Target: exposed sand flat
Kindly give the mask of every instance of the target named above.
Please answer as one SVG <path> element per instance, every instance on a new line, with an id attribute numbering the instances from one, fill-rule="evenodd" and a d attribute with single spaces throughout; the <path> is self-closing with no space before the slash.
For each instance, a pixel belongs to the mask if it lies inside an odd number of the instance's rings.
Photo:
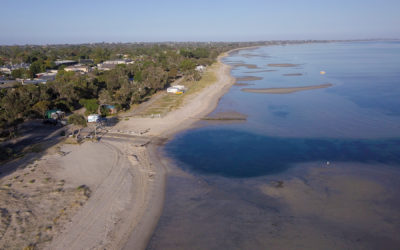
<path id="1" fill-rule="evenodd" d="M 318 85 L 312 86 L 294 87 L 282 88 L 245 88 L 241 89 L 242 91 L 247 92 L 254 93 L 273 94 L 288 94 L 301 91 L 311 90 L 316 89 L 327 88 L 332 86 L 334 85 L 329 83 L 327 84 Z"/>
<path id="2" fill-rule="evenodd" d="M 287 74 L 283 74 L 283 76 L 301 76 L 304 74 L 300 73 L 291 73 Z"/>
<path id="3" fill-rule="evenodd" d="M 278 70 L 271 70 L 267 69 L 269 70 L 261 70 L 253 71 L 243 72 L 246 73 L 250 74 L 253 73 L 259 73 L 270 72 L 274 72 Z"/>
<path id="4" fill-rule="evenodd" d="M 232 66 L 236 68 L 237 67 L 245 67 L 249 69 L 257 69 L 258 67 L 257 65 L 253 64 L 238 63 L 236 64 L 232 64 Z"/>
<path id="5" fill-rule="evenodd" d="M 255 54 L 247 53 L 245 54 L 241 54 L 241 56 L 248 58 L 252 58 L 256 57 L 261 58 L 267 58 L 271 57 L 267 55 Z"/>
<path id="6" fill-rule="evenodd" d="M 207 116 L 202 118 L 201 120 L 203 120 L 216 123 L 227 123 L 238 122 L 242 122 L 247 120 L 247 115 L 234 111 L 228 111 L 224 112 L 219 112 L 212 115 Z"/>
<path id="7" fill-rule="evenodd" d="M 250 76 L 244 76 L 242 77 L 237 77 L 236 80 L 239 81 L 251 81 L 262 80 L 263 78 L 264 77 Z"/>
<path id="8" fill-rule="evenodd" d="M 247 86 L 254 85 L 256 84 L 244 83 L 235 83 L 234 86 Z"/>
<path id="9" fill-rule="evenodd" d="M 281 63 L 277 64 L 269 64 L 266 66 L 273 67 L 296 67 L 301 65 L 299 64 L 284 63 Z"/>

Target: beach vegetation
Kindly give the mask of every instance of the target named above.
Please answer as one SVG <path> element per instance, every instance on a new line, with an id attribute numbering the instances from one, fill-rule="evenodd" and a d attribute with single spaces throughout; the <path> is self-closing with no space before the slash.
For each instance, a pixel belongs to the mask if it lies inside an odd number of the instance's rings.
<path id="1" fill-rule="evenodd" d="M 18 133 L 18 124 L 31 119 L 42 118 L 45 111 L 49 109 L 59 109 L 67 113 L 85 107 L 88 113 L 97 113 L 98 105 L 113 105 L 119 110 L 126 110 L 149 99 L 153 94 L 170 86 L 172 82 L 180 78 L 198 84 L 191 91 L 201 86 L 201 79 L 208 76 L 201 74 L 194 69 L 198 65 L 204 65 L 208 66 L 214 63 L 218 55 L 230 49 L 252 45 L 248 43 L 184 43 L 112 44 L 103 43 L 99 44 L 63 45 L 30 46 L 0 46 L 0 57 L 3 64 L 31 64 L 28 68 L 15 69 L 9 78 L 34 78 L 37 74 L 50 69 L 57 69 L 58 73 L 53 81 L 49 80 L 46 84 L 31 85 L 17 84 L 13 87 L 0 89 L 0 136 L 6 138 L 15 137 Z M 103 71 L 96 69 L 84 74 L 64 71 L 66 65 L 55 65 L 56 60 L 73 60 L 77 62 L 83 59 L 90 59 L 88 66 L 93 66 L 104 61 L 122 58 L 128 58 L 132 60 L 132 64 L 117 65 L 109 71 Z M 177 98 L 166 109 L 173 109 L 181 103 L 181 97 L 173 97 Z M 166 104 L 172 100 L 163 100 Z"/>
<path id="2" fill-rule="evenodd" d="M 86 110 L 85 113 L 86 115 L 94 113 L 97 113 L 99 107 L 98 100 L 93 98 L 94 99 L 80 99 L 79 102 L 82 106 L 84 106 Z"/>
<path id="3" fill-rule="evenodd" d="M 164 115 L 169 112 L 180 107 L 184 102 L 185 98 L 190 98 L 191 95 L 196 93 L 208 86 L 214 83 L 217 79 L 215 71 L 218 67 L 218 63 L 212 64 L 214 65 L 209 66 L 207 70 L 202 75 L 200 80 L 197 81 L 192 79 L 187 78 L 187 80 L 180 83 L 185 86 L 187 90 L 184 94 L 180 95 L 166 95 L 156 101 L 141 113 L 142 116 Z"/>
<path id="4" fill-rule="evenodd" d="M 83 127 L 87 125 L 87 124 L 86 120 L 84 116 L 79 114 L 73 114 L 68 117 L 68 123 L 78 126 L 82 126 Z"/>

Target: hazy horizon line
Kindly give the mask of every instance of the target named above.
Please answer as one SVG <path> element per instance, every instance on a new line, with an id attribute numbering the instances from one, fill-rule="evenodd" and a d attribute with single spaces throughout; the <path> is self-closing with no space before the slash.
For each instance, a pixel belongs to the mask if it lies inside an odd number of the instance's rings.
<path id="1" fill-rule="evenodd" d="M 396 41 L 400 40 L 400 38 L 358 38 L 356 39 L 282 39 L 260 40 L 249 40 L 245 41 L 233 40 L 211 40 L 207 41 L 195 40 L 175 40 L 153 41 L 117 41 L 119 42 L 111 41 L 103 41 L 89 42 L 53 43 L 16 43 L 10 44 L 4 43 L 0 43 L 0 46 L 45 46 L 68 45 L 84 45 L 88 44 L 92 45 L 101 44 L 155 44 L 178 43 L 251 43 L 274 42 L 297 41 L 330 41 L 334 42 L 349 41 Z"/>

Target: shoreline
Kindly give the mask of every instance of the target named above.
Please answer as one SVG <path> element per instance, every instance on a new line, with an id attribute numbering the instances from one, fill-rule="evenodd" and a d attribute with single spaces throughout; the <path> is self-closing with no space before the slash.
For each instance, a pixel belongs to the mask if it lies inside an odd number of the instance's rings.
<path id="1" fill-rule="evenodd" d="M 153 189 L 149 195 L 151 198 L 143 209 L 147 210 L 139 223 L 130 234 L 123 249 L 145 249 L 149 242 L 157 226 L 158 222 L 163 210 L 166 188 L 166 182 L 168 171 L 168 165 L 172 163 L 159 150 L 164 141 L 173 139 L 176 134 L 191 128 L 195 122 L 199 121 L 201 117 L 205 116 L 212 112 L 217 106 L 221 97 L 233 86 L 236 80 L 231 74 L 232 67 L 222 62 L 223 58 L 228 56 L 232 52 L 248 48 L 239 48 L 222 53 L 217 59 L 217 64 L 221 64 L 217 68 L 215 73 L 217 78 L 216 82 L 208 86 L 192 96 L 185 100 L 183 105 L 179 108 L 170 112 L 164 118 L 133 118 L 129 121 L 123 121 L 115 126 L 119 129 L 144 129 L 146 126 L 151 128 L 148 134 L 153 138 L 146 148 L 149 162 L 155 169 L 157 181 L 156 185 L 160 189 Z M 157 142 L 161 138 L 161 143 Z"/>
<path id="2" fill-rule="evenodd" d="M 27 211 L 34 211 L 38 219 L 28 233 L 36 233 L 44 228 L 51 226 L 52 230 L 45 230 L 43 238 L 32 243 L 43 249 L 145 249 L 154 233 L 163 210 L 166 191 L 167 175 L 173 164 L 159 149 L 167 140 L 171 140 L 178 133 L 190 128 L 217 107 L 220 99 L 234 84 L 236 80 L 230 75 L 232 67 L 222 62 L 222 58 L 227 57 L 232 50 L 219 54 L 216 62 L 208 70 L 217 77 L 213 82 L 196 92 L 185 97 L 181 106 L 162 117 L 127 117 L 107 130 L 98 142 L 85 141 L 81 144 L 73 145 L 63 142 L 52 147 L 31 163 L 29 159 L 23 159 L 29 166 L 30 181 L 39 187 L 45 197 L 50 198 L 54 196 L 50 183 L 62 183 L 61 194 L 67 193 L 71 195 L 62 199 L 51 200 L 54 204 L 48 207 L 63 207 L 50 212 L 42 209 L 42 199 L 31 197 L 32 202 L 26 207 Z M 19 182 L 19 176 L 25 176 L 25 169 L 20 169 L 2 178 L 5 184 L 12 183 L 12 188 L 23 188 L 24 183 Z M 90 192 L 90 198 L 81 203 L 77 201 L 80 187 L 86 187 Z M 40 178 L 44 181 L 53 180 L 46 186 L 33 178 Z M 27 240 L 21 239 L 17 244 L 25 244 Z"/>

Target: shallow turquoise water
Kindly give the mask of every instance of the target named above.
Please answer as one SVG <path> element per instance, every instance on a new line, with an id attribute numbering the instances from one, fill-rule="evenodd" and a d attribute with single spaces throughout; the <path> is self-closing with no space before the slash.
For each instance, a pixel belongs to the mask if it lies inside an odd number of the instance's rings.
<path id="1" fill-rule="evenodd" d="M 259 88 L 305 86 L 327 83 L 334 84 L 329 88 L 305 91 L 288 94 L 263 94 L 242 92 L 240 86 L 233 86 L 228 93 L 224 95 L 214 113 L 230 111 L 245 113 L 248 117 L 247 122 L 234 124 L 210 124 L 202 121 L 201 127 L 183 132 L 165 146 L 164 150 L 184 168 L 195 172 L 233 177 L 252 177 L 280 172 L 297 163 L 321 161 L 322 164 L 328 162 L 369 162 L 399 165 L 400 161 L 400 42 L 354 42 L 345 43 L 313 44 L 263 47 L 253 50 L 242 50 L 224 59 L 227 64 L 245 63 L 258 65 L 256 70 L 243 67 L 236 67 L 231 71 L 234 77 L 257 76 L 264 79 L 255 81 L 239 81 L 255 85 L 244 86 L 248 88 Z M 267 64 L 289 63 L 298 65 L 294 67 L 272 67 Z M 298 73 L 302 74 L 299 76 L 283 76 Z M 323 76 L 320 71 L 327 72 Z M 276 70 L 267 72 L 262 70 Z"/>

